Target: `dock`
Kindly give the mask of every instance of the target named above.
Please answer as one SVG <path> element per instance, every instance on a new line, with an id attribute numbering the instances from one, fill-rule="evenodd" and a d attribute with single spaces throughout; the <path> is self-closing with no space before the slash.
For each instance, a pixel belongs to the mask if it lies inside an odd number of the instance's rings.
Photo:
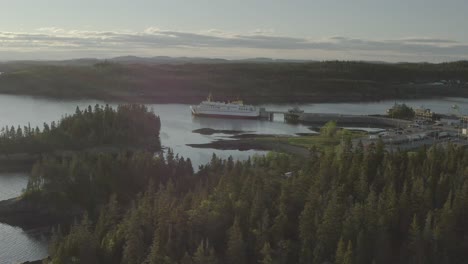
<path id="1" fill-rule="evenodd" d="M 339 125 L 343 126 L 360 125 L 370 126 L 389 127 L 406 127 L 412 122 L 410 121 L 379 116 L 363 115 L 351 115 L 343 114 L 321 113 L 293 113 L 286 111 L 269 111 L 264 108 L 260 108 L 260 117 L 269 120 L 273 120 L 274 115 L 278 114 L 283 115 L 285 121 L 291 121 L 291 120 L 302 123 L 315 124 L 324 124 L 330 121 L 336 121 Z"/>
<path id="2" fill-rule="evenodd" d="M 335 114 L 313 113 L 304 113 L 299 117 L 299 121 L 307 123 L 312 123 L 323 124 L 331 120 L 335 121 L 341 125 L 372 125 L 382 127 L 401 127 L 399 128 L 407 127 L 411 122 L 411 121 L 378 116 L 360 115 L 351 115 Z"/>

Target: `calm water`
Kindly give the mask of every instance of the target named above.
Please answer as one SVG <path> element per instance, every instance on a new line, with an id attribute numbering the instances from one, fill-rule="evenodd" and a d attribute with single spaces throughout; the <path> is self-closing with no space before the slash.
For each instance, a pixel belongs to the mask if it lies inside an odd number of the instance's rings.
<path id="1" fill-rule="evenodd" d="M 13 263 L 24 262 L 30 260 L 35 260 L 44 258 L 47 254 L 47 241 L 45 237 L 35 234 L 29 234 L 25 232 L 20 228 L 7 225 L 0 223 L 0 263 Z M 28 179 L 28 175 L 23 173 L 0 173 L 0 200 L 5 200 L 19 196 L 24 188 L 26 187 Z"/>
<path id="2" fill-rule="evenodd" d="M 364 103 L 331 103 L 309 104 L 298 105 L 306 112 L 329 113 L 352 114 L 385 114 L 387 109 L 391 107 L 396 103 L 404 103 L 411 107 L 416 108 L 423 107 L 428 108 L 437 113 L 444 113 L 449 114 L 452 110 L 452 106 L 457 105 L 460 109 L 460 113 L 464 114 L 468 114 L 468 98 L 442 98 L 444 99 L 406 100 L 393 100 Z M 266 109 L 287 110 L 291 106 L 285 105 L 265 105 Z"/>
<path id="3" fill-rule="evenodd" d="M 165 104 L 163 105 L 149 105 L 161 118 L 162 126 L 160 138 L 163 146 L 172 148 L 174 152 L 191 159 L 195 168 L 202 164 L 209 162 L 213 153 L 221 157 L 233 156 L 233 158 L 242 160 L 252 155 L 266 153 L 255 151 L 225 151 L 210 149 L 198 149 L 185 146 L 191 143 L 207 143 L 213 140 L 225 137 L 225 135 L 217 134 L 209 136 L 192 133 L 194 129 L 209 127 L 215 129 L 249 131 L 253 133 L 270 134 L 283 134 L 306 133 L 310 132 L 306 126 L 300 125 L 289 125 L 282 122 L 280 116 L 275 116 L 275 121 L 237 120 L 230 120 L 207 118 L 193 118 L 189 111 L 188 105 L 178 104 Z M 0 127 L 7 125 L 24 125 L 29 123 L 34 126 L 60 119 L 64 113 L 73 114 L 77 105 L 81 108 L 103 102 L 94 100 L 66 101 L 52 100 L 22 96 L 0 95 Z M 46 255 L 46 242 L 31 235 L 25 233 L 20 229 L 0 224 L 0 263 L 15 263 L 21 261 L 38 259 Z M 369 103 L 337 103 L 311 104 L 297 105 L 307 112 L 359 114 L 384 114 L 386 110 L 393 105 L 396 101 L 384 101 Z M 462 113 L 468 114 L 468 98 L 447 98 L 434 100 L 413 100 L 401 101 L 415 108 L 423 106 L 439 113 L 450 113 L 453 105 L 458 105 Z M 18 196 L 27 183 L 27 175 L 21 174 L 0 175 L 0 200 Z M 269 110 L 277 110 L 284 111 L 291 107 L 290 105 L 263 105 Z"/>

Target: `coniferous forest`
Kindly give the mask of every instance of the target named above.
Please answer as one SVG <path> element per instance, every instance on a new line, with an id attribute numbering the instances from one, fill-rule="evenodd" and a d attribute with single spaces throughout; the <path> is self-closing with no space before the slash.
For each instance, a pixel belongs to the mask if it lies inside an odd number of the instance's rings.
<path id="1" fill-rule="evenodd" d="M 355 61 L 309 61 L 297 62 L 279 61 L 273 62 L 257 61 L 186 61 L 181 63 L 141 61 L 121 61 L 112 59 L 107 61 L 91 60 L 82 60 L 63 62 L 19 62 L 0 63 L 0 72 L 4 72 L 0 80 L 0 92 L 8 94 L 35 95 L 57 98 L 90 98 L 108 101 L 143 102 L 152 103 L 198 103 L 211 93 L 220 100 L 230 100 L 239 97 L 250 103 L 306 103 L 364 101 L 391 99 L 444 97 L 468 97 L 468 61 L 458 61 L 443 63 L 390 63 Z M 442 80 L 451 81 L 446 85 L 431 85 Z"/>
<path id="2" fill-rule="evenodd" d="M 127 105 L 120 105 L 115 109 L 109 106 L 94 105 L 94 108 L 90 106 L 83 110 L 77 108 L 73 115 L 65 116 L 57 122 L 44 123 L 43 128 L 27 126 L 19 127 L 5 127 L 0 130 L 0 153 L 5 155 L 21 153 L 36 154 L 54 151 L 73 150 L 81 150 L 89 148 L 104 147 L 114 147 L 118 146 L 137 147 L 145 146 L 154 150 L 160 149 L 159 142 L 154 139 L 159 139 L 160 119 L 145 106 L 137 104 L 129 104 Z"/>
<path id="3" fill-rule="evenodd" d="M 211 162 L 194 174 L 190 162 L 169 152 L 167 157 L 130 152 L 120 154 L 74 157 L 71 161 L 57 160 L 40 161 L 34 170 L 48 173 L 33 173 L 29 188 L 31 192 L 42 193 L 66 192 L 67 199 L 86 206 L 84 216 L 70 227 L 56 227 L 51 241 L 49 263 L 184 263 L 260 263 L 264 264 L 277 263 L 466 263 L 468 244 L 468 151 L 451 145 L 420 150 L 416 152 L 385 152 L 382 143 L 364 149 L 361 144 L 354 148 L 348 140 L 340 146 L 320 152 L 314 152 L 306 159 L 273 153 L 241 162 L 213 157 Z M 83 193 L 90 194 L 87 198 L 80 197 Z"/>

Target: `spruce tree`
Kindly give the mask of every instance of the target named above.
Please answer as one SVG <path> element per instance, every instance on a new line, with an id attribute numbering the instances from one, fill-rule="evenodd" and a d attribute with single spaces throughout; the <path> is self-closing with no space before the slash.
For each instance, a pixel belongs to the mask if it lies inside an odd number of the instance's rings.
<path id="1" fill-rule="evenodd" d="M 126 235 L 124 249 L 123 247 L 123 252 L 122 263 L 129 264 L 140 264 L 144 260 L 145 256 L 145 252 L 146 248 L 143 239 L 144 234 L 140 227 L 140 219 L 137 209 L 133 209 L 132 216 L 130 220 L 129 225 L 128 231 Z"/>
<path id="2" fill-rule="evenodd" d="M 412 262 L 416 264 L 423 264 L 425 263 L 424 258 L 424 253 L 420 226 L 418 223 L 417 217 L 418 216 L 414 215 L 413 220 L 411 224 L 409 232 L 408 231 L 409 237 L 409 246 Z"/>
<path id="3" fill-rule="evenodd" d="M 234 223 L 228 231 L 228 235 L 227 248 L 226 252 L 227 262 L 231 264 L 242 264 L 246 262 L 245 244 L 241 230 L 238 216 L 236 217 Z"/>
<path id="4" fill-rule="evenodd" d="M 335 259 L 335 264 L 343 264 L 346 252 L 345 245 L 343 238 L 341 237 L 338 243 L 336 248 Z"/>
<path id="5" fill-rule="evenodd" d="M 348 243 L 346 251 L 343 257 L 343 264 L 353 264 L 354 262 L 353 248 L 351 240 L 347 242 Z"/>
<path id="6" fill-rule="evenodd" d="M 261 254 L 262 258 L 260 262 L 262 264 L 273 264 L 272 251 L 269 243 L 267 242 L 266 241 L 261 251 Z"/>

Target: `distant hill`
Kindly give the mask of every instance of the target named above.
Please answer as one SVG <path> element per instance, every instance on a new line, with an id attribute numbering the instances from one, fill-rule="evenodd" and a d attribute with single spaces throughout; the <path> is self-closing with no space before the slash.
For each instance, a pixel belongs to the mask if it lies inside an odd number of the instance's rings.
<path id="1" fill-rule="evenodd" d="M 21 61 L 0 63 L 0 93 L 34 95 L 61 98 L 88 98 L 137 102 L 197 103 L 211 93 L 220 100 L 228 100 L 239 97 L 250 103 L 326 102 L 369 101 L 386 99 L 425 98 L 444 96 L 468 96 L 468 61 L 463 61 L 437 64 L 423 63 L 397 63 L 338 61 L 310 62 L 274 60 L 265 58 L 258 58 L 246 60 L 231 60 L 200 58 L 179 58 L 163 57 L 143 58 L 131 56 L 126 56 L 106 60 L 84 59 L 61 61 Z"/>
<path id="2" fill-rule="evenodd" d="M 205 64 L 235 63 L 283 63 L 292 62 L 296 63 L 313 62 L 310 60 L 289 60 L 283 59 L 261 58 L 256 58 L 238 59 L 232 60 L 217 58 L 191 57 L 172 57 L 166 56 L 144 57 L 133 56 L 129 55 L 130 56 L 122 56 L 106 59 L 85 58 L 64 60 L 53 60 L 49 61 L 43 60 L 28 60 L 12 61 L 0 62 L 0 67 L 6 67 L 10 65 L 22 66 L 41 65 L 92 65 L 99 62 L 107 61 L 125 64 L 184 64 L 188 63 Z"/>
<path id="3" fill-rule="evenodd" d="M 157 64 L 173 64 L 196 63 L 226 63 L 230 61 L 223 59 L 200 58 L 182 57 L 169 57 L 165 56 L 149 57 L 125 56 L 121 56 L 123 57 L 118 57 L 109 59 L 109 61 L 123 63 L 134 63 Z"/>

